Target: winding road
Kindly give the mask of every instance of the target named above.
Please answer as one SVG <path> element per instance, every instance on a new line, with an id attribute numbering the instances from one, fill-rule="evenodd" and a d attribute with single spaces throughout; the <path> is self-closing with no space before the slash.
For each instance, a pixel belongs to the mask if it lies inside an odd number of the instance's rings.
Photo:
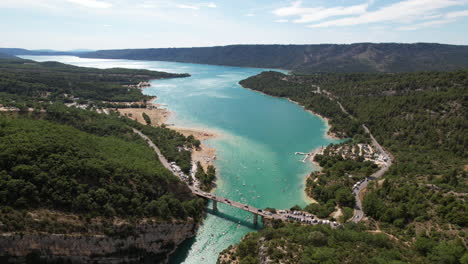
<path id="1" fill-rule="evenodd" d="M 362 207 L 362 201 L 360 195 L 362 191 L 366 188 L 369 182 L 377 179 L 384 175 L 389 168 L 392 164 L 392 156 L 387 152 L 385 150 L 377 141 L 370 132 L 366 125 L 362 125 L 363 129 L 368 133 L 371 139 L 373 146 L 378 149 L 378 150 L 383 156 L 386 160 L 384 165 L 376 172 L 371 175 L 364 180 L 353 192 L 356 202 L 354 208 L 354 214 L 350 221 L 356 223 L 361 221 L 364 216 L 364 213 Z"/>
<path id="2" fill-rule="evenodd" d="M 376 180 L 384 175 L 392 164 L 393 160 L 393 156 L 384 149 L 373 136 L 368 127 L 364 124 L 361 125 L 365 131 L 369 136 L 371 138 L 372 144 L 383 156 L 385 161 L 384 165 L 377 171 L 368 177 L 362 182 L 352 191 L 356 202 L 354 208 L 354 212 L 353 216 L 349 221 L 357 223 L 361 221 L 364 216 L 364 212 L 362 207 L 362 203 L 361 194 L 363 190 L 367 188 L 369 182 Z M 356 118 L 347 111 L 342 104 L 338 101 L 336 97 L 326 90 L 322 90 L 317 85 L 317 93 L 325 94 L 331 101 L 335 101 L 339 106 L 342 112 L 349 116 L 352 119 L 356 120 Z"/>
<path id="3" fill-rule="evenodd" d="M 170 171 L 173 172 L 173 170 L 170 164 L 165 157 L 164 157 L 159 149 L 150 138 L 145 135 L 140 131 L 134 128 L 132 128 L 134 133 L 138 134 L 141 137 L 147 142 L 150 147 L 154 150 L 163 166 Z M 177 177 L 179 176 L 175 174 Z"/>

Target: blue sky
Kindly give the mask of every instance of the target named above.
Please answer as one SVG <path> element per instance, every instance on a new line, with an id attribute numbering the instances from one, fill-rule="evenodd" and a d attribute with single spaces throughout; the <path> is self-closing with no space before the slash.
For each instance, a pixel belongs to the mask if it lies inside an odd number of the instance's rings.
<path id="1" fill-rule="evenodd" d="M 211 0 L 205 1 L 183 0 L 0 0 L 0 47 L 18 47 L 32 49 L 52 49 L 67 50 L 80 48 L 93 49 L 179 47 L 209 46 L 235 44 L 308 44 L 331 43 L 380 42 L 433 42 L 468 45 L 468 0 L 308 0 L 298 1 L 276 0 Z"/>

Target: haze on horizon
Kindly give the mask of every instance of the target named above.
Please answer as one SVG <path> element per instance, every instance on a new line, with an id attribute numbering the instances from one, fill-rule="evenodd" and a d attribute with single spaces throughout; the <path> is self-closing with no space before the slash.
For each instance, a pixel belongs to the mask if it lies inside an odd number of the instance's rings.
<path id="1" fill-rule="evenodd" d="M 76 49 L 152 48 L 167 47 L 192 47 L 237 44 L 307 44 L 330 43 L 382 42 L 400 42 L 404 43 L 431 42 L 468 45 L 468 0 L 319 0 L 315 1 L 255 0 L 210 0 L 204 1 L 182 0 L 0 0 L 1 34 L 0 47 L 67 50 Z"/>

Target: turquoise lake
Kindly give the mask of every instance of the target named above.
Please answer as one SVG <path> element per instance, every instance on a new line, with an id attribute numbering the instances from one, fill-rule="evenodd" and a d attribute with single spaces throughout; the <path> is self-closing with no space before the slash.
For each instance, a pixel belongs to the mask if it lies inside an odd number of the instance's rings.
<path id="1" fill-rule="evenodd" d="M 221 196 L 249 204 L 258 208 L 270 207 L 284 209 L 297 204 L 303 206 L 307 203 L 304 191 L 305 177 L 314 169 L 312 164 L 299 162 L 304 156 L 295 156 L 294 152 L 307 152 L 334 141 L 325 137 L 326 125 L 324 121 L 304 110 L 299 106 L 284 99 L 267 96 L 241 87 L 239 81 L 268 69 L 243 68 L 168 62 L 97 59 L 85 59 L 69 56 L 20 56 L 24 58 L 39 61 L 57 61 L 79 66 L 103 68 L 121 67 L 126 68 L 138 68 L 178 73 L 191 73 L 191 78 L 185 78 L 151 81 L 152 86 L 144 90 L 145 94 L 157 96 L 157 102 L 164 105 L 173 113 L 167 122 L 182 127 L 201 128 L 216 131 L 220 136 L 203 143 L 216 149 L 217 187 L 213 192 Z M 252 225 L 252 215 L 241 210 L 220 204 L 218 212 L 209 212 L 195 238 L 185 242 L 171 259 L 171 263 L 208 264 L 216 263 L 218 253 L 229 246 L 238 242 L 246 233 L 254 231 L 258 228 Z"/>

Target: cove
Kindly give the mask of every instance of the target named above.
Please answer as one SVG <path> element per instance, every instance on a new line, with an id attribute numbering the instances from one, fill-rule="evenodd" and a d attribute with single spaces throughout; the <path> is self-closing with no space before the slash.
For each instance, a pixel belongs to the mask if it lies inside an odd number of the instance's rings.
<path id="1" fill-rule="evenodd" d="M 179 73 L 190 73 L 193 77 L 151 81 L 152 86 L 144 90 L 145 94 L 157 96 L 157 102 L 166 106 L 173 113 L 167 123 L 183 127 L 203 128 L 216 131 L 220 136 L 203 143 L 217 149 L 217 159 L 215 163 L 217 170 L 217 188 L 213 191 L 221 196 L 262 208 L 270 207 L 280 209 L 285 209 L 297 204 L 302 206 L 307 204 L 304 192 L 304 177 L 314 169 L 312 164 L 299 162 L 302 156 L 295 156 L 294 152 L 307 152 L 335 141 L 325 138 L 326 124 L 322 119 L 305 111 L 301 107 L 282 98 L 275 98 L 242 88 L 237 82 L 268 69 L 229 67 L 170 62 L 97 59 L 86 59 L 69 56 L 21 56 L 22 58 L 40 61 L 56 61 L 84 67 L 110 68 L 114 67 L 137 68 Z M 259 228 L 252 225 L 252 214 L 222 204 L 218 204 L 219 212 L 209 211 L 195 238 L 185 242 L 171 258 L 171 263 L 215 264 L 220 251 L 238 242 L 246 234 Z"/>

